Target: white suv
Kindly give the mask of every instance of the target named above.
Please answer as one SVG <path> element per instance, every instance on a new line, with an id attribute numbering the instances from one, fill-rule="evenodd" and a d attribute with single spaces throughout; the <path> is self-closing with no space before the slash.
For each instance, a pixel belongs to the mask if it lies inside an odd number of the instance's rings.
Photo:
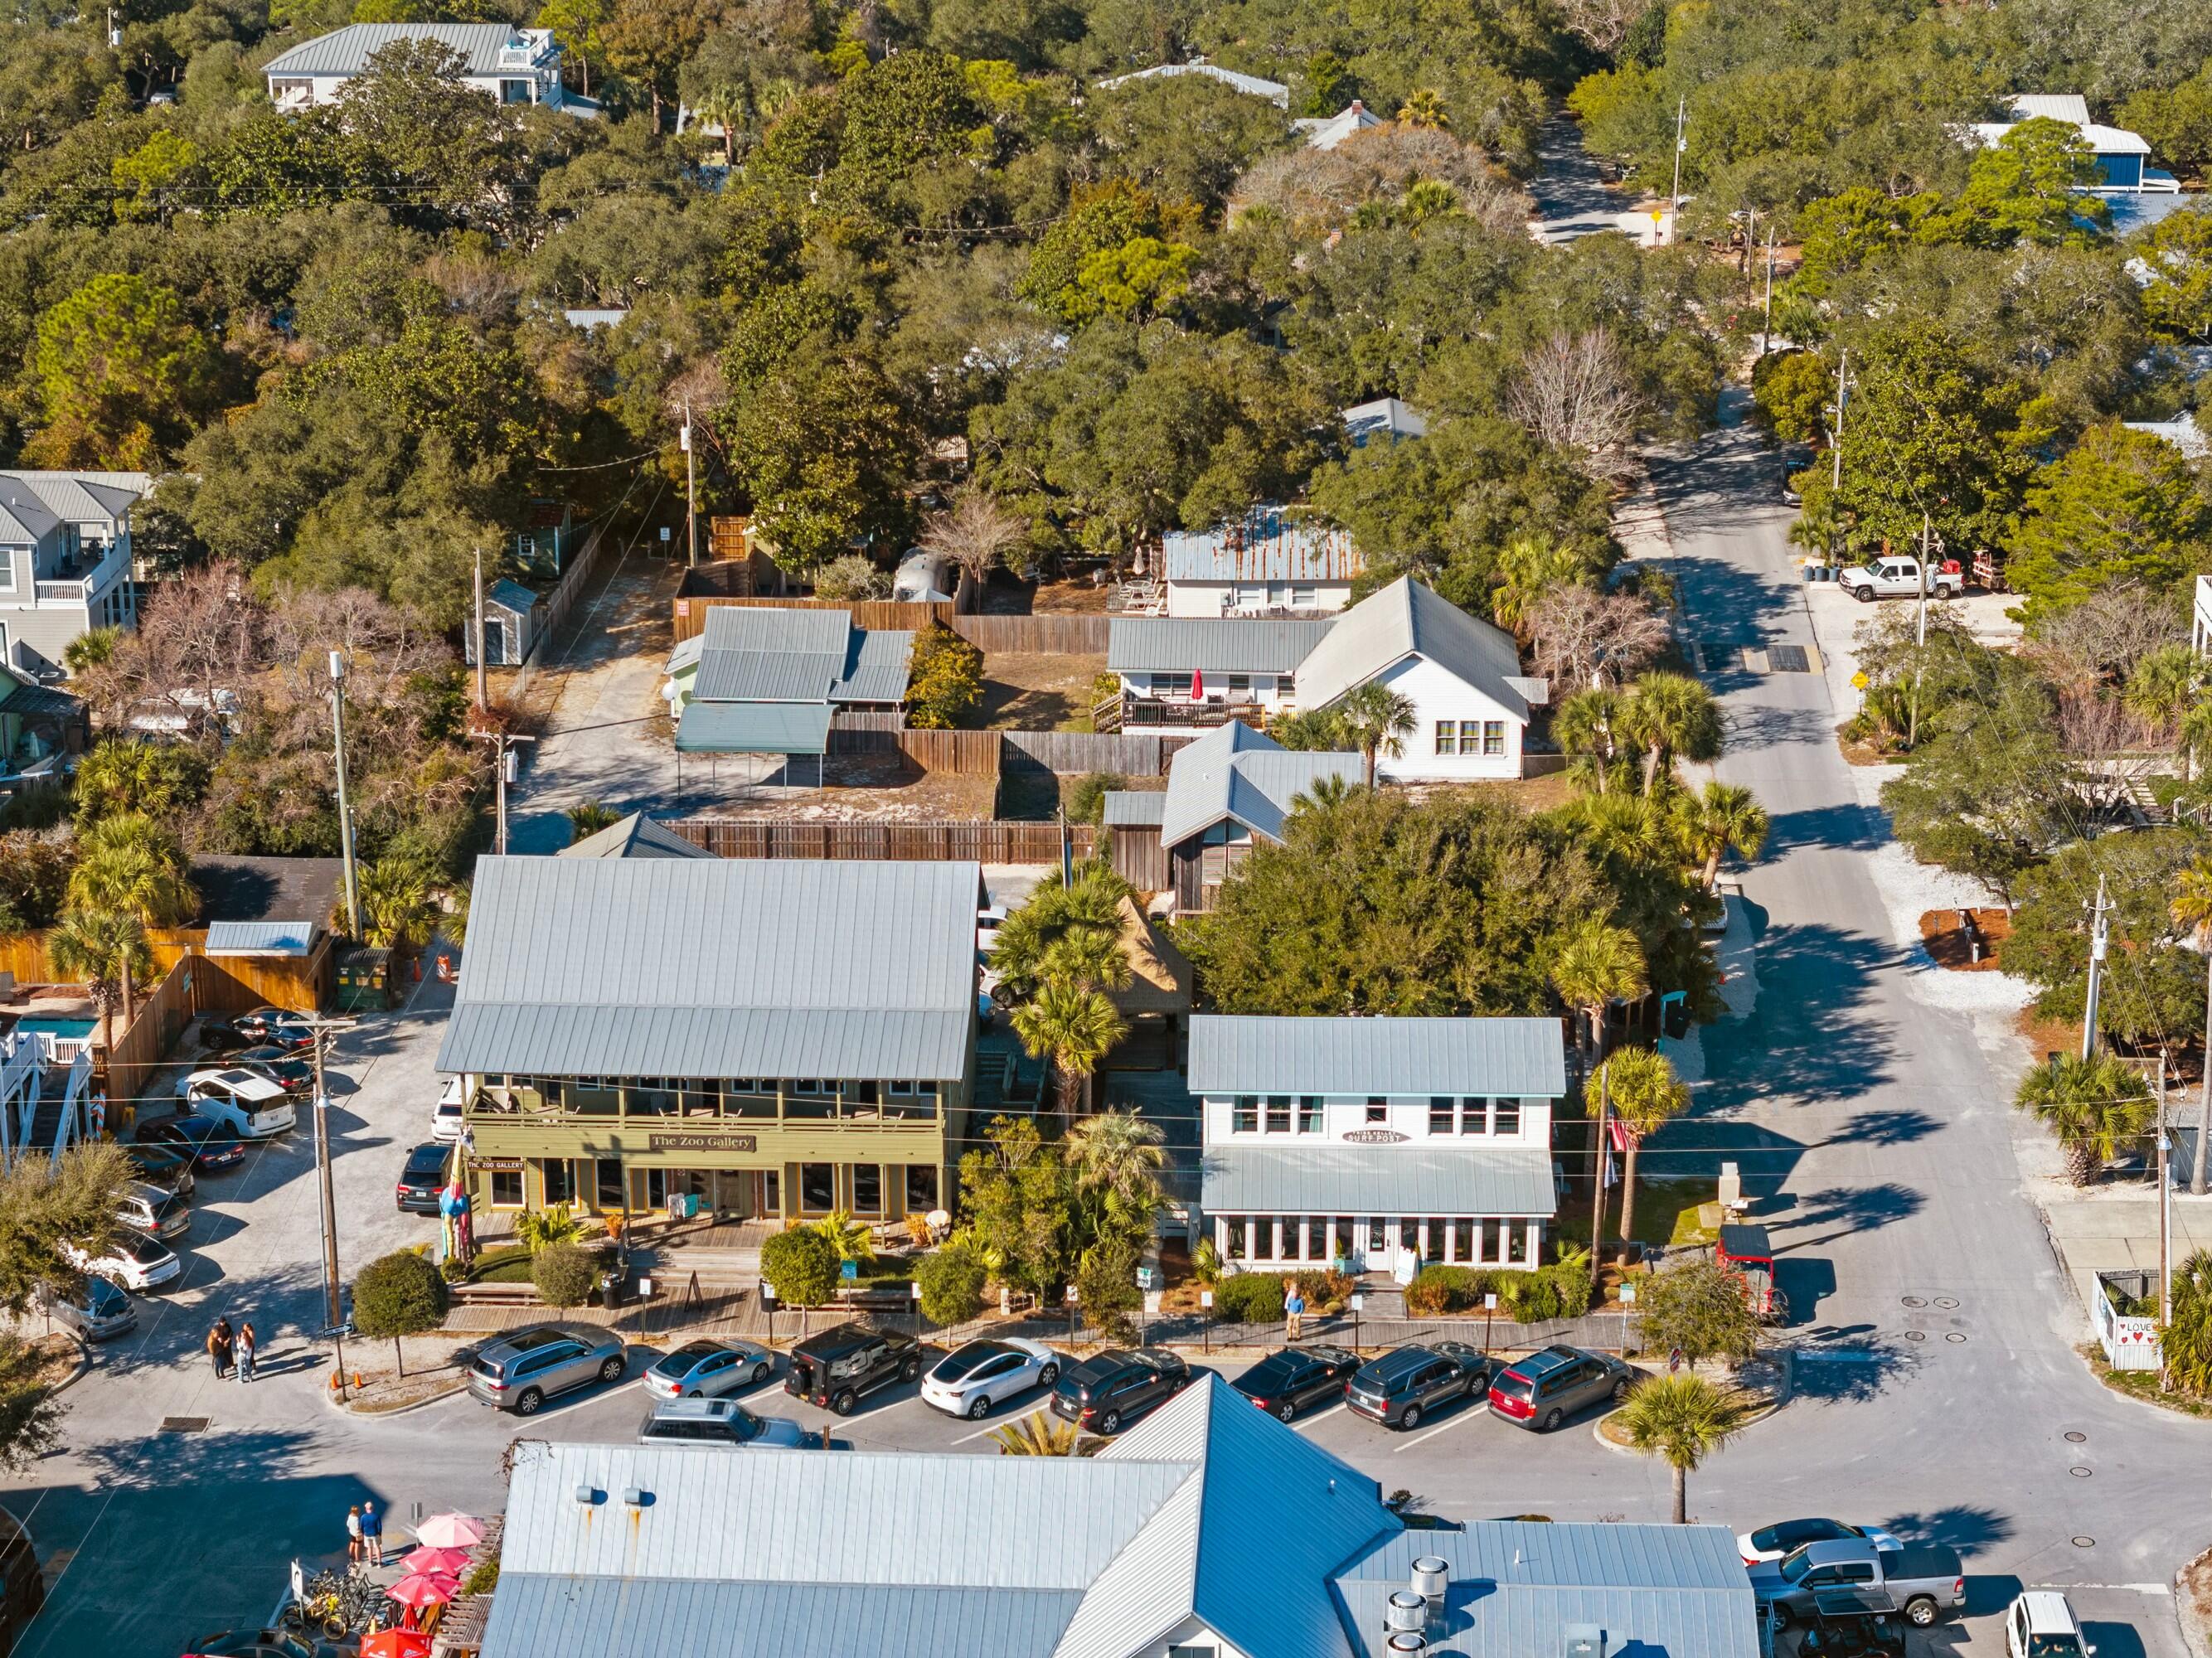
<path id="1" fill-rule="evenodd" d="M 2052 1591 L 2028 1591 L 2016 1597 L 2005 1622 L 2008 1658 L 2093 1658 L 2097 1648 L 2085 1643 L 2080 1624 L 2064 1594 Z"/>
<path id="2" fill-rule="evenodd" d="M 293 1128 L 296 1122 L 296 1108 L 281 1084 L 255 1072 L 233 1067 L 192 1072 L 177 1087 L 180 1108 L 228 1125 L 245 1139 L 264 1139 Z"/>

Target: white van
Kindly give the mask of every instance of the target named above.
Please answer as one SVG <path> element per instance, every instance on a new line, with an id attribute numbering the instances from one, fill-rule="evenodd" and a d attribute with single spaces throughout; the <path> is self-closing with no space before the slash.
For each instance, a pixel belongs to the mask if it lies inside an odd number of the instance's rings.
<path id="1" fill-rule="evenodd" d="M 280 1084 L 267 1078 L 235 1067 L 192 1072 L 179 1087 L 179 1108 L 229 1126 L 244 1139 L 264 1139 L 295 1127 L 297 1118 L 293 1101 Z"/>

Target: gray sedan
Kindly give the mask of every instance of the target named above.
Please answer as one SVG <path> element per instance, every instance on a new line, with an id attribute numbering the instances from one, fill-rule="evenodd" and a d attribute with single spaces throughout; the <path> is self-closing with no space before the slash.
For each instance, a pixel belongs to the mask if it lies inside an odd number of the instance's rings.
<path id="1" fill-rule="evenodd" d="M 774 1351 L 758 1345 L 734 1339 L 701 1339 L 687 1343 L 650 1365 L 641 1381 L 644 1391 L 657 1400 L 713 1397 L 768 1381 L 775 1367 Z"/>

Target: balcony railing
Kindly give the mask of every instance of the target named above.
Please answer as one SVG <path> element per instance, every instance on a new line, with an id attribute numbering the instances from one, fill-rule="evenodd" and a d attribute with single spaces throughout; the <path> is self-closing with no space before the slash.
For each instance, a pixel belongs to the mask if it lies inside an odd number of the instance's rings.
<path id="1" fill-rule="evenodd" d="M 1267 716 L 1266 708 L 1258 702 L 1216 701 L 1194 702 L 1185 699 L 1160 699 L 1125 697 L 1121 714 L 1123 729 L 1139 729 L 1149 726 L 1215 727 L 1237 719 L 1257 728 L 1264 727 Z"/>
<path id="2" fill-rule="evenodd" d="M 939 1101 L 934 1097 L 907 1096 L 868 1102 L 829 1096 L 727 1096 L 720 1100 L 690 1091 L 575 1091 L 553 1102 L 534 1089 L 494 1086 L 483 1089 L 465 1109 L 466 1121 L 490 1124 L 613 1124 L 738 1134 L 779 1127 L 833 1128 L 844 1132 L 935 1133 L 939 1124 Z"/>

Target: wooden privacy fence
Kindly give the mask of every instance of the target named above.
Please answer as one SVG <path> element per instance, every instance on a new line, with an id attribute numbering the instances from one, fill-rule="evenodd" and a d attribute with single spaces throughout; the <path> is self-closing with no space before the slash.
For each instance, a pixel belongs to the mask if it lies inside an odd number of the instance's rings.
<path id="1" fill-rule="evenodd" d="M 1000 769 L 1003 733 L 996 731 L 886 730 L 834 725 L 829 737 L 829 752 L 833 755 L 903 754 L 922 770 L 955 774 L 995 776 Z"/>
<path id="2" fill-rule="evenodd" d="M 968 614 L 948 619 L 948 625 L 969 642 L 986 653 L 1094 654 L 1106 653 L 1111 618 L 1104 614 L 1050 614 L 1022 616 Z"/>
<path id="3" fill-rule="evenodd" d="M 1047 771 L 1067 775 L 1103 771 L 1146 776 L 1164 775 L 1172 754 L 1193 738 L 1147 733 L 1115 733 L 1005 732 L 1001 764 L 1009 771 Z"/>
<path id="4" fill-rule="evenodd" d="M 188 957 L 213 969 L 203 983 L 195 1011 L 245 1011 L 264 1005 L 312 1011 L 325 1004 L 334 990 L 333 941 L 326 931 L 309 957 L 247 956 L 210 958 L 204 955 L 209 930 L 200 927 L 148 929 L 147 935 L 157 975 L 167 973 Z M 19 985 L 75 983 L 73 976 L 55 970 L 47 952 L 45 931 L 0 937 L 0 969 L 11 973 Z"/>
<path id="5" fill-rule="evenodd" d="M 1002 820 L 968 823 L 790 822 L 700 817 L 670 821 L 665 826 L 722 858 L 857 860 L 969 861 L 1007 864 L 1051 864 L 1060 857 L 1060 835 L 1057 824 Z M 1073 826 L 1074 856 L 1091 857 L 1096 833 L 1088 824 Z"/>
<path id="6" fill-rule="evenodd" d="M 865 630 L 919 631 L 934 619 L 951 625 L 957 619 L 956 607 L 951 602 L 911 603 L 884 600 L 840 601 L 794 598 L 769 598 L 703 593 L 685 594 L 682 590 L 672 602 L 673 639 L 678 643 L 703 633 L 708 612 L 717 606 L 782 609 L 826 609 L 850 611 L 854 625 Z"/>
<path id="7" fill-rule="evenodd" d="M 107 1090 L 112 1107 L 123 1108 L 143 1096 L 150 1077 L 198 1011 L 192 999 L 203 969 L 209 965 L 206 958 L 184 956 L 173 963 L 151 994 L 137 1004 L 131 1023 L 117 1037 L 107 1056 Z M 118 1133 L 126 1121 L 126 1117 L 111 1116 L 111 1123 Z"/>
<path id="8" fill-rule="evenodd" d="M 541 600 L 539 617 L 532 643 L 531 657 L 540 658 L 571 610 L 583 590 L 594 574 L 606 535 L 605 525 L 593 527 L 581 549 L 556 584 Z"/>

